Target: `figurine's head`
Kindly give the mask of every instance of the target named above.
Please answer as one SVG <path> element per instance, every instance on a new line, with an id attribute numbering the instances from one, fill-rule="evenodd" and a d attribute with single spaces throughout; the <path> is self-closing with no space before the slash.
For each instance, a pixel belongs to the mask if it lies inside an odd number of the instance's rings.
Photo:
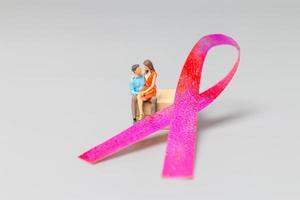
<path id="1" fill-rule="evenodd" d="M 138 65 L 140 64 L 136 64 L 132 66 L 132 70 L 135 75 L 137 76 L 141 76 L 142 75 L 142 71 L 140 66 Z"/>
<path id="2" fill-rule="evenodd" d="M 146 60 L 143 62 L 145 71 L 145 73 L 148 73 L 149 71 L 153 72 L 151 71 L 155 71 L 155 70 L 151 61 L 147 59 L 148 60 Z"/>

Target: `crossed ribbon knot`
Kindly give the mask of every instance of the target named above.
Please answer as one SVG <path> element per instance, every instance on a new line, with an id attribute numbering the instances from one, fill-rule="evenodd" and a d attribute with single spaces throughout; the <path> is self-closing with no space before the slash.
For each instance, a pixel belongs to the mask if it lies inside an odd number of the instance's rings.
<path id="1" fill-rule="evenodd" d="M 174 102 L 171 106 L 165 108 L 147 117 L 104 142 L 96 146 L 79 156 L 82 159 L 90 163 L 96 163 L 124 148 L 139 141 L 153 133 L 169 125 L 170 129 L 167 140 L 167 146 L 162 174 L 163 177 L 178 178 L 193 178 L 195 156 L 197 120 L 197 113 L 214 101 L 217 97 L 226 87 L 233 77 L 238 67 L 240 59 L 240 48 L 238 44 L 234 39 L 222 34 L 212 34 L 203 37 L 195 44 L 188 56 L 181 72 L 176 91 Z M 200 81 L 203 64 L 209 49 L 221 45 L 230 45 L 236 48 L 238 52 L 238 56 L 233 67 L 227 75 L 215 85 L 203 92 L 199 94 Z"/>

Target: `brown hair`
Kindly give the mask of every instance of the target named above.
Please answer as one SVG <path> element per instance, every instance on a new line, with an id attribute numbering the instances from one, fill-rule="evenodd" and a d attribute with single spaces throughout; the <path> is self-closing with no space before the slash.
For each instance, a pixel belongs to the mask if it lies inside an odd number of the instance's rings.
<path id="1" fill-rule="evenodd" d="M 152 63 L 149 59 L 148 59 L 144 61 L 143 64 L 148 67 L 151 71 L 155 71 L 155 70 Z"/>

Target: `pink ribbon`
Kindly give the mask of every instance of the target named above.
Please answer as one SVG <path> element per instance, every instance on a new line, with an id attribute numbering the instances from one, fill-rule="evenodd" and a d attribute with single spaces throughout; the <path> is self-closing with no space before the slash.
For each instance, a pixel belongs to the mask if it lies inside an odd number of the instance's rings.
<path id="1" fill-rule="evenodd" d="M 96 146 L 79 156 L 82 159 L 91 163 L 95 163 L 130 145 L 139 141 L 153 133 L 169 125 L 170 129 L 167 141 L 167 146 L 162 176 L 174 178 L 193 178 L 195 156 L 197 119 L 197 113 L 214 101 L 217 97 L 226 87 L 233 77 L 238 67 L 240 59 L 240 47 L 234 39 L 222 34 L 211 34 L 200 39 L 193 48 L 188 56 L 183 68 L 177 85 L 174 103 L 170 106 L 147 117 L 106 141 Z M 205 91 L 199 94 L 200 81 L 203 64 L 208 51 L 211 48 L 220 45 L 230 45 L 234 47 L 238 50 L 238 57 L 233 67 L 230 71 L 223 79 L 213 86 Z"/>

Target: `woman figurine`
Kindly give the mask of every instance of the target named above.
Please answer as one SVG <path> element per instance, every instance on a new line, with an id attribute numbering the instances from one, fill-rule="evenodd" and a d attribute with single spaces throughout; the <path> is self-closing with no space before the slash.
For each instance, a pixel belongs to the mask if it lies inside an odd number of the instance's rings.
<path id="1" fill-rule="evenodd" d="M 151 101 L 151 113 L 152 115 L 155 111 L 156 113 L 156 100 L 157 102 L 156 93 L 156 82 L 157 74 L 155 70 L 151 61 L 150 60 L 146 60 L 143 62 L 144 66 L 144 71 L 145 71 L 144 75 L 145 81 L 145 85 L 139 93 L 137 97 L 138 103 L 139 114 L 138 119 L 139 120 L 143 119 L 144 115 L 143 108 L 143 102 L 146 101 Z"/>

